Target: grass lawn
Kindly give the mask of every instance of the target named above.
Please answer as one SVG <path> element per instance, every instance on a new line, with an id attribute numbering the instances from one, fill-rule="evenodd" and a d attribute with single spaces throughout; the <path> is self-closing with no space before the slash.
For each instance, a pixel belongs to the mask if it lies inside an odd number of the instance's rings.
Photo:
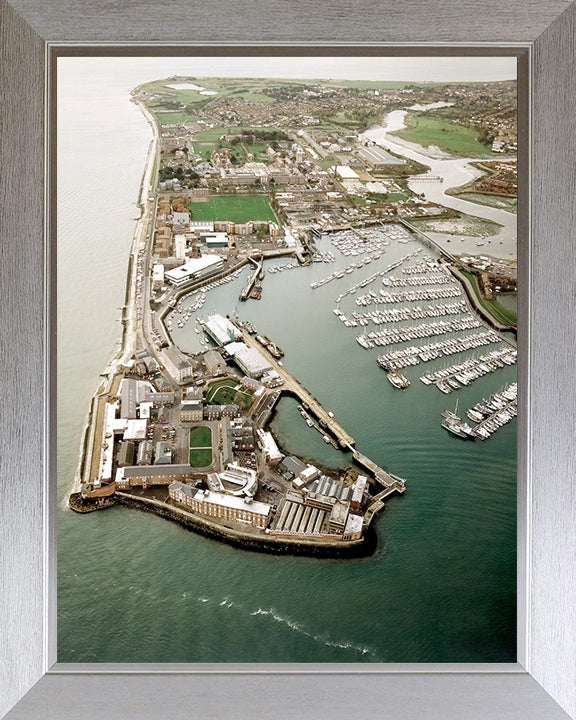
<path id="1" fill-rule="evenodd" d="M 194 142 L 193 144 L 194 152 L 202 157 L 203 161 L 207 162 L 210 160 L 212 153 L 216 148 L 217 144 L 213 142 Z"/>
<path id="2" fill-rule="evenodd" d="M 238 93 L 234 93 L 234 97 L 241 97 L 245 100 L 253 102 L 259 102 L 270 103 L 277 102 L 275 98 L 269 96 L 261 93 L 247 91 L 247 92 Z"/>
<path id="3" fill-rule="evenodd" d="M 407 128 L 393 133 L 406 140 L 420 144 L 424 146 L 434 145 L 445 151 L 462 156 L 494 156 L 488 147 L 478 142 L 476 131 L 456 124 L 442 118 L 437 118 L 426 115 L 422 116 L 411 113 L 406 116 Z"/>
<path id="4" fill-rule="evenodd" d="M 159 123 L 162 125 L 166 125 L 189 122 L 195 122 L 195 117 L 182 112 L 177 111 L 171 112 L 167 111 L 165 112 L 157 112 L 155 113 Z"/>
<path id="5" fill-rule="evenodd" d="M 478 285 L 476 276 L 461 269 L 462 274 L 468 278 L 480 303 L 490 314 L 495 320 L 503 325 L 517 325 L 517 314 L 512 310 L 507 308 L 496 300 L 488 300 L 482 297 Z"/>
<path id="6" fill-rule="evenodd" d="M 210 465 L 212 461 L 212 432 L 210 427 L 206 426 L 198 426 L 190 429 L 190 466 L 197 468 L 206 467 Z"/>
<path id="7" fill-rule="evenodd" d="M 406 200 L 408 197 L 408 195 L 404 193 L 400 192 L 391 192 L 393 193 L 388 193 L 386 199 L 389 202 L 396 202 Z"/>
<path id="8" fill-rule="evenodd" d="M 195 134 L 195 140 L 201 142 L 216 142 L 220 140 L 221 136 L 228 133 L 228 128 L 224 127 L 218 127 L 220 128 L 208 129 L 205 131 L 199 132 Z"/>
<path id="9" fill-rule="evenodd" d="M 200 447 L 205 448 L 211 446 L 212 434 L 211 428 L 207 426 L 198 426 L 190 429 L 190 447 Z"/>
<path id="10" fill-rule="evenodd" d="M 253 399 L 253 392 L 240 386 L 237 380 L 228 378 L 222 380 L 216 381 L 210 385 L 205 394 L 205 400 L 207 404 L 216 404 L 223 405 L 236 404 L 242 409 L 249 407 Z"/>
<path id="11" fill-rule="evenodd" d="M 237 196 L 211 196 L 208 201 L 201 203 L 194 203 L 189 206 L 194 221 L 211 221 L 216 220 L 243 223 L 252 220 L 276 221 L 276 217 L 270 206 L 267 196 L 263 195 L 241 195 Z"/>
<path id="12" fill-rule="evenodd" d="M 199 449 L 195 448 L 190 450 L 190 465 L 194 468 L 204 468 L 210 466 L 212 462 L 212 452 L 211 448 L 203 449 Z"/>
<path id="13" fill-rule="evenodd" d="M 265 143 L 244 143 L 246 150 L 253 155 L 256 162 L 264 161 L 268 159 L 266 154 L 267 146 Z"/>

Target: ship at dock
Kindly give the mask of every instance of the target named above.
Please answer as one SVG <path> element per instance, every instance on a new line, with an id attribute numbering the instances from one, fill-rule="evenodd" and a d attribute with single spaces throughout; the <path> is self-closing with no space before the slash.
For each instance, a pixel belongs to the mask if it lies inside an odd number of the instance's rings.
<path id="1" fill-rule="evenodd" d="M 258 342 L 269 351 L 271 355 L 278 359 L 284 356 L 284 351 L 275 343 L 266 336 L 259 334 L 258 333 L 255 337 Z"/>
<path id="2" fill-rule="evenodd" d="M 442 413 L 443 420 L 442 421 L 441 426 L 453 434 L 464 439 L 475 439 L 475 436 L 472 427 L 465 422 L 454 412 L 447 410 Z"/>

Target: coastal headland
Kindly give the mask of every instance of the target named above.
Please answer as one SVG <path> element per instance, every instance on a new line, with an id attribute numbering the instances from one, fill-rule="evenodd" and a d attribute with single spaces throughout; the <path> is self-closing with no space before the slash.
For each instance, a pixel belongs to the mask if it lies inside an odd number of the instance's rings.
<path id="1" fill-rule="evenodd" d="M 168 99 L 154 83 L 137 88 L 132 95 L 153 131 L 140 191 L 140 211 L 130 252 L 120 349 L 107 366 L 92 401 L 84 434 L 78 474 L 68 505 L 80 514 L 119 505 L 154 513 L 204 535 L 250 550 L 319 556 L 351 557 L 373 552 L 377 539 L 371 522 L 391 495 L 404 493 L 407 483 L 364 455 L 336 417 L 290 371 L 290 358 L 255 326 L 225 307 L 197 322 L 201 351 L 185 353 L 172 338 L 173 331 L 202 309 L 210 290 L 238 278 L 248 265 L 251 271 L 237 300 L 247 303 L 261 298 L 266 261 L 282 261 L 269 272 L 331 260 L 316 249 L 315 238 L 319 233 L 350 232 L 368 249 L 370 229 L 399 227 L 405 236 L 418 236 L 439 252 L 444 264 L 452 264 L 458 281 L 467 287 L 460 260 L 412 225 L 414 218 L 456 216 L 458 212 L 422 199 L 407 182 L 425 166 L 389 151 L 362 136 L 377 111 L 364 115 L 346 110 L 347 139 L 317 139 L 297 110 L 283 128 L 255 123 L 250 127 L 240 121 L 243 106 L 233 94 L 227 100 L 227 118 L 237 112 L 238 120 L 225 128 L 218 125 L 219 106 L 218 90 L 183 90 L 191 105 L 177 114 L 172 91 Z M 315 461 L 284 453 L 270 429 L 270 420 L 282 395 L 295 397 L 304 422 L 343 455 L 342 469 L 328 470 Z M 349 104 L 356 92 L 344 87 L 336 92 Z M 384 247 L 364 260 L 378 262 Z M 464 312 L 461 305 L 440 312 Z M 165 88 L 177 88 L 183 83 L 176 79 Z M 360 267 L 364 262 L 343 271 L 337 277 Z M 329 164 L 333 155 L 340 158 L 339 164 Z"/>

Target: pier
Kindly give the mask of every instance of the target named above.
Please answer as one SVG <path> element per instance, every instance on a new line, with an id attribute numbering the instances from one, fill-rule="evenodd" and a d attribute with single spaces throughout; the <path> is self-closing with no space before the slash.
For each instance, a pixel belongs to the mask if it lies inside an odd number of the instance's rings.
<path id="1" fill-rule="evenodd" d="M 443 182 L 443 177 L 435 175 L 422 174 L 424 175 L 414 175 L 409 178 L 411 182 L 417 181 L 418 182 Z"/>
<path id="2" fill-rule="evenodd" d="M 383 493 L 386 495 L 396 491 L 403 493 L 405 489 L 405 481 L 397 477 L 392 475 L 361 453 L 351 447 L 349 448 L 353 454 L 353 458 L 355 462 L 367 470 L 380 484 L 384 486 L 384 490 L 379 495 L 375 496 L 374 501 L 381 496 L 384 497 Z"/>
<path id="3" fill-rule="evenodd" d="M 241 326 L 236 325 L 242 333 L 245 344 L 258 350 L 266 359 L 284 382 L 283 390 L 290 393 L 298 398 L 303 408 L 317 419 L 319 424 L 322 429 L 330 432 L 336 439 L 341 447 L 352 447 L 355 443 L 354 438 L 349 435 L 323 407 L 319 401 L 303 386 L 283 368 L 268 350 L 264 347 Z"/>
<path id="4" fill-rule="evenodd" d="M 257 261 L 252 258 L 248 258 L 250 262 L 255 265 L 255 269 L 252 275 L 249 277 L 247 282 L 240 294 L 238 298 L 242 301 L 247 300 L 262 272 L 263 264 L 263 257 L 261 256 L 259 261 Z"/>
<path id="5" fill-rule="evenodd" d="M 428 235 L 418 228 L 403 218 L 398 218 L 397 222 L 422 238 L 442 256 L 448 259 L 453 263 L 458 263 L 458 259 L 446 250 Z"/>

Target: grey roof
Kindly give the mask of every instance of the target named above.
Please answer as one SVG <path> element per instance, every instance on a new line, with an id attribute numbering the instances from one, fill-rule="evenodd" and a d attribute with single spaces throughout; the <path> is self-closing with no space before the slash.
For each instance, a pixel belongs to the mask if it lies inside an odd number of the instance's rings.
<path id="1" fill-rule="evenodd" d="M 306 464 L 304 463 L 296 457 L 292 456 L 288 456 L 282 461 L 281 465 L 287 470 L 295 475 L 297 475 L 306 468 Z"/>
<path id="2" fill-rule="evenodd" d="M 170 391 L 156 392 L 148 391 L 146 395 L 147 400 L 157 404 L 160 403 L 174 403 L 174 392 Z"/>
<path id="3" fill-rule="evenodd" d="M 190 497 L 194 497 L 198 489 L 193 488 L 186 484 L 179 481 L 174 481 L 169 485 L 169 490 L 178 490 Z"/>
<path id="4" fill-rule="evenodd" d="M 130 466 L 124 468 L 124 477 L 130 477 L 164 475 L 186 475 L 192 473 L 191 465 L 181 464 L 179 465 L 168 465 L 160 466 L 156 465 L 148 466 Z"/>
<path id="5" fill-rule="evenodd" d="M 201 387 L 188 387 L 185 391 L 185 395 L 187 400 L 191 401 L 196 400 L 202 400 L 203 396 L 203 391 Z"/>
<path id="6" fill-rule="evenodd" d="M 172 447 L 171 443 L 161 441 L 156 443 L 155 456 L 155 465 L 171 463 L 172 457 Z"/>

